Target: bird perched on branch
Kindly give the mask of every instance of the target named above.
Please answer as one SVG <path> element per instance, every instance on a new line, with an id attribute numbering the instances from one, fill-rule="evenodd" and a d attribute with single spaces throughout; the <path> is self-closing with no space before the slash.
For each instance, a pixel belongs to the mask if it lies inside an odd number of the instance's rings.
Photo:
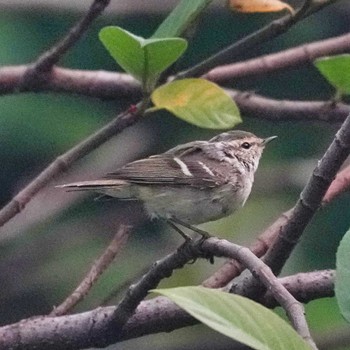
<path id="1" fill-rule="evenodd" d="M 219 219 L 229 215 L 244 205 L 251 191 L 255 175 L 265 145 L 277 137 L 260 138 L 249 132 L 235 130 L 222 133 L 207 141 L 196 141 L 177 146 L 164 153 L 129 163 L 113 172 L 108 174 L 102 179 L 65 184 L 57 187 L 78 191 L 93 191 L 122 200 L 137 200 L 143 202 L 145 208 L 150 217 L 164 219 L 169 223 L 186 238 L 189 238 L 176 225 L 189 228 L 205 236 L 206 232 L 191 226 Z"/>

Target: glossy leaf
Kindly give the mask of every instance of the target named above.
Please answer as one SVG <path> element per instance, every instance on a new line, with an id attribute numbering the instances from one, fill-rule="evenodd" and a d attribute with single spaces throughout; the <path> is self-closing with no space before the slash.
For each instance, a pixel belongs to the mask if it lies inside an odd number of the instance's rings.
<path id="1" fill-rule="evenodd" d="M 315 60 L 314 64 L 331 85 L 332 85 L 338 90 L 340 94 L 350 94 L 350 54 L 344 54 L 330 57 L 325 57 Z"/>
<path id="2" fill-rule="evenodd" d="M 215 84 L 203 79 L 184 79 L 161 86 L 155 90 L 151 96 L 153 104 L 156 106 L 150 110 L 165 109 L 184 120 L 199 127 L 215 129 L 226 129 L 231 128 L 241 122 L 240 114 L 238 108 L 235 103 L 225 91 Z"/>
<path id="3" fill-rule="evenodd" d="M 231 9 L 238 12 L 250 13 L 261 12 L 276 12 L 284 10 L 288 10 L 292 14 L 296 11 L 288 4 L 279 0 L 229 0 L 228 4 Z"/>
<path id="4" fill-rule="evenodd" d="M 345 319 L 350 322 L 350 264 L 350 229 L 344 236 L 339 245 L 336 256 L 336 269 L 335 292 L 336 298 L 341 312 Z"/>
<path id="5" fill-rule="evenodd" d="M 179 58 L 183 53 L 187 46 L 186 40 L 179 38 L 147 39 L 137 36 L 119 27 L 113 26 L 102 28 L 99 34 L 100 39 L 115 61 L 127 72 L 143 83 L 144 88 L 151 89 L 154 84 L 161 73 Z"/>
<path id="6" fill-rule="evenodd" d="M 161 24 L 153 35 L 152 38 L 176 37 L 181 36 L 186 29 L 193 23 L 201 12 L 209 5 L 212 0 L 182 0 L 169 15 Z"/>
<path id="7" fill-rule="evenodd" d="M 200 287 L 181 287 L 177 288 L 155 290 L 155 292 L 166 296 L 191 315 L 211 328 L 239 342 L 258 350 L 311 350 L 307 344 L 294 330 L 290 325 L 270 310 L 251 300 L 240 296 L 227 293 L 217 290 Z"/>

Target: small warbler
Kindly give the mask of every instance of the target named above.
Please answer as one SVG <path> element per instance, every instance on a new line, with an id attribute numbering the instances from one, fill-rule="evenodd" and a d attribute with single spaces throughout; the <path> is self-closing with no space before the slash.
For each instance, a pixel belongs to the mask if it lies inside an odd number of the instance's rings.
<path id="1" fill-rule="evenodd" d="M 249 132 L 235 130 L 222 133 L 207 141 L 196 141 L 177 146 L 164 153 L 128 163 L 114 172 L 108 174 L 102 179 L 65 184 L 58 187 L 81 191 L 93 191 L 122 200 L 137 200 L 141 201 L 150 217 L 165 219 L 176 229 L 176 224 L 189 228 L 205 236 L 205 232 L 193 227 L 192 225 L 213 221 L 229 215 L 244 205 L 251 191 L 255 173 L 265 145 L 277 137 L 275 136 L 262 139 Z M 187 236 L 177 229 L 186 239 Z"/>

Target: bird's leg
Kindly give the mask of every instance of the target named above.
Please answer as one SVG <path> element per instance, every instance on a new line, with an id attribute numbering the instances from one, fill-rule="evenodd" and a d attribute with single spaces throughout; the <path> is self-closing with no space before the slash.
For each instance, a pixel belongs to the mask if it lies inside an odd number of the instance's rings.
<path id="1" fill-rule="evenodd" d="M 178 228 L 176 224 L 183 226 L 201 235 L 201 240 L 204 241 L 212 236 L 208 232 L 198 229 L 198 228 L 184 222 L 183 221 L 173 217 L 174 218 L 168 219 L 165 221 L 182 236 L 185 240 L 184 245 L 191 242 L 192 238 L 185 233 L 180 229 Z M 203 256 L 212 264 L 214 263 L 214 256 L 210 254 L 205 255 L 207 256 Z M 193 263 L 197 260 L 195 259 L 189 263 Z"/>
<path id="2" fill-rule="evenodd" d="M 168 224 L 170 226 L 177 232 L 185 239 L 186 243 L 192 241 L 192 238 L 176 226 L 174 222 L 173 223 L 171 219 L 167 219 L 166 221 Z"/>
<path id="3" fill-rule="evenodd" d="M 211 236 L 209 233 L 196 227 L 181 220 L 176 218 L 177 217 L 172 217 L 172 218 L 168 220 L 171 221 L 174 223 L 178 224 L 191 230 L 201 235 L 204 240 L 210 238 Z"/>
<path id="4" fill-rule="evenodd" d="M 175 222 L 174 224 L 170 219 L 167 219 L 166 221 L 169 225 L 170 226 L 180 234 L 185 240 L 185 242 L 178 248 L 181 249 L 187 245 L 188 244 L 192 242 L 192 238 L 189 236 L 176 226 Z M 193 260 L 189 262 L 189 264 L 193 264 L 196 262 L 197 258 L 194 258 Z"/>

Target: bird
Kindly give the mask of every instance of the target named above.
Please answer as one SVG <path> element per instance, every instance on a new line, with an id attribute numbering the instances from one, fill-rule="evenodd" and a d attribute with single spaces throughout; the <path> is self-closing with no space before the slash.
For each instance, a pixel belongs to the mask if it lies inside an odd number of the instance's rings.
<path id="1" fill-rule="evenodd" d="M 250 194 L 254 180 L 254 176 L 265 146 L 278 136 L 260 138 L 250 132 L 237 130 L 231 130 L 222 133 L 206 141 L 194 141 L 177 146 L 163 153 L 129 163 L 100 179 L 69 183 L 57 186 L 72 191 L 93 191 L 108 197 L 115 197 L 121 200 L 136 200 L 142 202 L 146 212 L 151 219 L 157 218 L 165 220 L 185 238 L 190 238 L 178 226 L 184 227 L 199 233 L 206 238 L 209 234 L 195 226 L 207 222 L 214 221 L 232 214 L 244 205 Z"/>

